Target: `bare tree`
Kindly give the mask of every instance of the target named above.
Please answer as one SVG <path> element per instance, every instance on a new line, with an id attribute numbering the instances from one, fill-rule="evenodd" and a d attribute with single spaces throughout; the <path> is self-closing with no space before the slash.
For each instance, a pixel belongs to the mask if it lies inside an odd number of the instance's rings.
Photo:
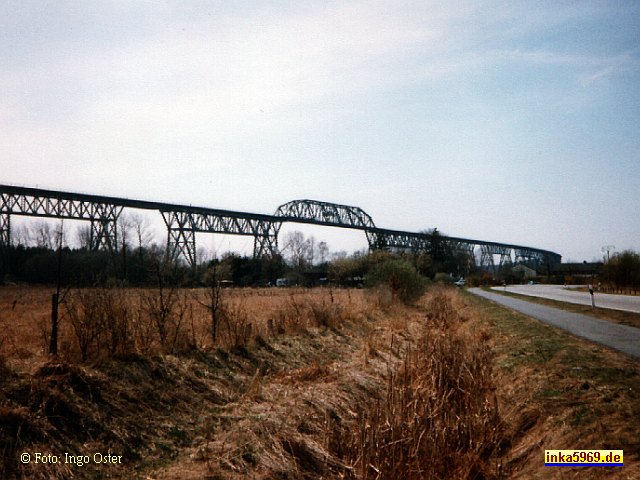
<path id="1" fill-rule="evenodd" d="M 135 237 L 138 249 L 142 250 L 144 246 L 151 244 L 153 237 L 150 227 L 148 217 L 137 213 L 128 214 L 128 221 Z"/>
<path id="2" fill-rule="evenodd" d="M 37 247 L 52 250 L 56 244 L 57 233 L 51 226 L 48 222 L 44 221 L 39 221 L 34 224 L 32 237 L 34 238 Z"/>
<path id="3" fill-rule="evenodd" d="M 310 244 L 304 237 L 303 233 L 299 231 L 294 231 L 286 234 L 283 251 L 288 258 L 293 267 L 300 271 L 304 270 L 307 264 L 309 256 L 309 250 Z"/>
<path id="4" fill-rule="evenodd" d="M 76 231 L 76 239 L 80 247 L 81 248 L 85 248 L 86 250 L 90 250 L 92 246 L 91 243 L 91 227 L 88 223 L 86 224 L 80 225 Z"/>
<path id="5" fill-rule="evenodd" d="M 318 245 L 318 252 L 320 264 L 323 264 L 328 261 L 328 258 L 329 250 L 327 242 L 323 241 L 320 241 Z"/>
<path id="6" fill-rule="evenodd" d="M 307 246 L 306 251 L 306 258 L 308 266 L 313 266 L 314 264 L 316 248 L 316 241 L 314 235 L 304 240 Z"/>
<path id="7" fill-rule="evenodd" d="M 32 237 L 30 232 L 26 225 L 20 225 L 16 227 L 12 226 L 11 233 L 11 241 L 13 245 L 18 245 L 27 246 L 32 244 Z"/>
<path id="8" fill-rule="evenodd" d="M 152 244 L 153 236 L 149 223 L 148 217 L 143 215 L 134 213 L 129 215 L 129 222 L 135 239 L 137 250 L 137 258 L 140 269 L 142 268 L 145 262 L 145 247 L 152 247 L 151 242 Z"/>
<path id="9" fill-rule="evenodd" d="M 175 265 L 158 262 L 156 268 L 157 283 L 155 292 L 151 291 L 144 295 L 143 300 L 146 308 L 146 312 L 156 329 L 160 343 L 164 351 L 171 353 L 175 351 L 177 343 L 182 334 L 183 321 L 188 309 L 188 305 L 177 284 L 176 272 L 171 270 Z"/>
<path id="10" fill-rule="evenodd" d="M 53 355 L 57 355 L 58 349 L 58 335 L 59 319 L 58 312 L 60 301 L 61 283 L 62 251 L 64 240 L 64 225 L 62 219 L 57 230 L 57 246 L 58 250 L 56 284 L 56 291 L 52 296 L 51 330 L 49 350 L 49 353 Z"/>
<path id="11" fill-rule="evenodd" d="M 206 301 L 204 302 L 197 300 L 200 304 L 208 310 L 210 314 L 211 324 L 210 326 L 213 344 L 217 344 L 218 332 L 220 321 L 225 311 L 225 306 L 222 287 L 222 283 L 225 279 L 229 272 L 226 265 L 223 265 L 214 260 L 206 273 L 204 278 L 206 287 L 205 292 Z"/>
<path id="12" fill-rule="evenodd" d="M 132 233 L 133 227 L 133 223 L 129 215 L 125 213 L 126 214 L 121 214 L 118 218 L 118 225 L 117 232 L 119 237 L 118 240 L 119 246 L 123 249 L 129 246 L 130 237 Z"/>
<path id="13" fill-rule="evenodd" d="M 131 231 L 133 228 L 133 223 L 128 214 L 119 215 L 118 222 L 118 227 L 117 232 L 120 238 L 116 240 L 120 244 L 122 259 L 122 278 L 127 279 L 128 265 L 127 256 L 129 244 L 129 238 Z"/>

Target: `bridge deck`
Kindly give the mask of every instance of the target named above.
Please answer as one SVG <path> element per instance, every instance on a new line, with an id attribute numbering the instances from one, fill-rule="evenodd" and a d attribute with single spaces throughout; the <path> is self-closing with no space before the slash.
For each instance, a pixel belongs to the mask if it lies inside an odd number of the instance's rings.
<path id="1" fill-rule="evenodd" d="M 6 244 L 10 242 L 10 224 L 8 218 L 13 215 L 38 216 L 87 220 L 102 226 L 95 231 L 100 236 L 115 236 L 108 224 L 115 224 L 122 208 L 130 208 L 160 211 L 170 232 L 170 240 L 182 247 L 178 250 L 184 254 L 187 249 L 183 246 L 189 243 L 188 250 L 195 250 L 195 232 L 224 233 L 238 235 L 253 235 L 256 239 L 257 254 L 263 254 L 265 249 L 273 251 L 277 246 L 277 236 L 281 225 L 286 222 L 299 223 L 354 229 L 365 231 L 371 248 L 383 248 L 420 249 L 428 246 L 433 239 L 431 234 L 378 228 L 369 215 L 360 208 L 311 200 L 297 200 L 280 206 L 274 215 L 253 213 L 176 204 L 18 186 L 0 185 L 0 239 L 0 243 Z M 459 249 L 472 251 L 476 247 L 482 247 L 483 258 L 492 263 L 492 255 L 500 255 L 502 259 L 513 252 L 517 258 L 527 258 L 546 263 L 560 263 L 561 257 L 558 253 L 532 247 L 489 241 L 442 236 L 441 240 Z M 195 256 L 188 255 L 190 261 L 195 263 Z"/>

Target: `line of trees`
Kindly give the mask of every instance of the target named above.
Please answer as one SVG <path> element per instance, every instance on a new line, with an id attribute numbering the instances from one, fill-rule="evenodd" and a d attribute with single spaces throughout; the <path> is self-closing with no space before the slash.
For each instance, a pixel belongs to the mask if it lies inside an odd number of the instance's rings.
<path id="1" fill-rule="evenodd" d="M 363 250 L 350 256 L 343 252 L 331 253 L 328 244 L 298 231 L 288 233 L 281 242 L 281 255 L 253 258 L 233 253 L 228 253 L 204 262 L 193 269 L 180 259 L 167 259 L 166 248 L 155 243 L 151 228 L 142 216 L 128 215 L 118 221 L 117 237 L 111 251 L 91 249 L 91 226 L 84 225 L 76 231 L 75 240 L 70 242 L 64 237 L 70 235 L 62 222 L 55 225 L 43 221 L 24 225 L 13 232 L 13 244 L 4 247 L 0 255 L 0 282 L 20 282 L 51 285 L 57 281 L 57 262 L 62 258 L 61 280 L 63 285 L 92 286 L 114 283 L 133 286 L 148 286 L 156 284 L 158 267 L 173 264 L 171 270 L 180 272 L 183 285 L 199 285 L 206 270 L 214 264 L 224 280 L 239 286 L 254 286 L 275 285 L 278 278 L 287 278 L 291 284 L 317 284 L 322 278 L 344 286 L 362 284 L 367 271 L 378 262 L 380 253 L 369 255 Z M 394 252 L 394 256 L 411 264 L 421 276 L 433 279 L 437 276 L 467 275 L 475 263 L 467 254 L 455 251 L 435 228 L 429 232 L 433 239 L 429 250 L 421 252 Z M 59 245 L 63 245 L 60 257 L 57 251 Z M 200 259 L 208 256 L 199 254 Z"/>
<path id="2" fill-rule="evenodd" d="M 185 285 L 196 283 L 211 262 L 219 264 L 222 271 L 226 272 L 225 280 L 240 286 L 254 286 L 274 282 L 284 274 L 288 268 L 282 256 L 265 257 L 257 259 L 230 253 L 201 265 L 193 269 L 179 259 L 167 259 L 165 249 L 155 245 L 128 250 L 124 255 L 122 251 L 114 253 L 103 250 L 93 251 L 84 248 L 63 247 L 61 255 L 62 262 L 61 281 L 63 285 L 82 286 L 102 285 L 114 282 L 132 286 L 141 286 L 156 285 L 156 274 L 159 265 L 174 264 L 172 269 L 182 272 L 180 277 Z M 1 280 L 5 282 L 20 282 L 38 284 L 54 284 L 57 280 L 57 270 L 58 256 L 56 250 L 20 245 L 4 247 Z"/>
<path id="3" fill-rule="evenodd" d="M 632 250 L 626 250 L 615 254 L 605 262 L 602 275 L 606 288 L 621 293 L 632 293 L 636 294 L 640 288 L 640 254 Z"/>
<path id="4" fill-rule="evenodd" d="M 241 286 L 256 285 L 271 282 L 283 274 L 287 266 L 283 257 L 278 256 L 256 259 L 229 253 L 200 265 L 193 269 L 182 260 L 168 258 L 166 248 L 155 243 L 151 229 L 143 217 L 124 216 L 118 221 L 117 236 L 111 249 L 91 249 L 91 226 L 84 225 L 76 231 L 73 239 L 68 227 L 61 222 L 56 225 L 45 222 L 33 222 L 12 231 L 12 244 L 0 247 L 0 282 L 19 282 L 41 284 L 52 284 L 57 282 L 58 247 L 62 244 L 60 256 L 62 260 L 61 281 L 64 286 L 93 286 L 114 283 L 133 286 L 148 286 L 157 284 L 157 272 L 160 267 L 181 273 L 175 278 L 180 278 L 183 285 L 197 285 L 203 273 L 211 263 L 219 263 L 227 274 L 227 280 Z M 206 258 L 205 252 L 200 252 L 199 258 Z"/>

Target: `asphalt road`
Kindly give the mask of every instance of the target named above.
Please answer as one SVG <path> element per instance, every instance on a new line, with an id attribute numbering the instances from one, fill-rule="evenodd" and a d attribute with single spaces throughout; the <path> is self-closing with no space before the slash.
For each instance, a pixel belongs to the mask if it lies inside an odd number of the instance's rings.
<path id="1" fill-rule="evenodd" d="M 511 286 L 506 286 L 506 291 L 512 293 L 545 298 L 570 303 L 584 305 L 591 305 L 591 299 L 588 292 L 577 291 L 571 288 L 566 288 L 559 285 L 515 285 Z M 614 295 L 595 292 L 594 295 L 595 305 L 600 308 L 620 310 L 640 313 L 640 296 Z M 494 290 L 505 290 L 505 287 L 493 287 Z"/>
<path id="2" fill-rule="evenodd" d="M 587 316 L 525 301 L 476 288 L 470 288 L 468 292 L 483 297 L 543 322 L 563 329 L 575 335 L 614 349 L 618 350 L 636 358 L 640 360 L 640 329 L 624 325 L 617 324 Z"/>

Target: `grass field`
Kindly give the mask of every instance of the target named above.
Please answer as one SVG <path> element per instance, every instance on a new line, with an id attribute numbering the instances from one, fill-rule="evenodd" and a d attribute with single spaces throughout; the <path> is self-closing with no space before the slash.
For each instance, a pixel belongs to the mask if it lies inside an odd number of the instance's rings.
<path id="1" fill-rule="evenodd" d="M 205 289 L 132 289 L 81 289 L 65 291 L 60 307 L 60 325 L 59 356 L 61 360 L 73 362 L 81 360 L 80 342 L 85 342 L 87 360 L 97 361 L 106 357 L 133 354 L 175 353 L 197 349 L 224 348 L 241 346 L 262 338 L 306 328 L 311 325 L 340 320 L 344 316 L 365 314 L 378 306 L 380 295 L 366 295 L 364 291 L 349 290 L 271 289 L 223 289 L 219 294 L 225 299 L 219 310 L 219 330 L 215 343 L 211 337 L 211 315 L 207 307 L 211 302 Z M 27 371 L 34 362 L 47 360 L 51 312 L 51 296 L 54 290 L 50 288 L 5 287 L 0 290 L 0 352 L 13 368 Z M 112 344 L 118 335 L 123 337 L 114 350 Z M 91 341 L 85 340 L 88 334 L 94 335 Z"/>
<path id="2" fill-rule="evenodd" d="M 178 291 L 165 322 L 166 338 L 161 342 L 158 327 L 158 290 L 127 290 L 111 295 L 101 291 L 84 299 L 81 292 L 68 292 L 67 305 L 75 310 L 77 324 L 94 306 L 113 313 L 102 321 L 126 318 L 126 339 L 116 335 L 119 323 L 108 323 L 87 346 L 85 362 L 71 316 L 62 309 L 60 356 L 51 359 L 46 354 L 51 288 L 4 287 L 0 289 L 0 413 L 1 477 L 10 478 L 232 478 L 639 478 L 640 378 L 637 362 L 456 290 L 432 289 L 412 307 L 395 302 L 388 292 L 338 289 L 226 289 L 219 334 L 213 341 L 205 290 Z M 625 467 L 582 470 L 544 467 L 544 449 L 579 449 L 624 449 Z M 122 464 L 21 464 L 21 453 L 49 452 L 64 459 L 64 453 L 89 456 L 110 450 L 122 456 Z"/>

